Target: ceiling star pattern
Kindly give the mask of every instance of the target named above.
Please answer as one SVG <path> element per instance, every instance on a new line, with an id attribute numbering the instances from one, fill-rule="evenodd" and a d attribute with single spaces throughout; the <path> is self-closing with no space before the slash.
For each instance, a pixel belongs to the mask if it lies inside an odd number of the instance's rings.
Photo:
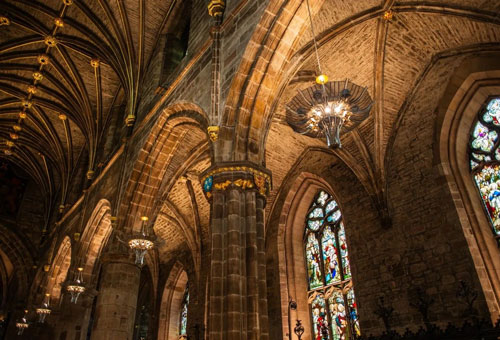
<path id="1" fill-rule="evenodd" d="M 110 0 L 82 1 L 78 0 L 8 0 L 0 2 L 0 116 L 0 157 L 6 157 L 29 173 L 41 189 L 42 196 L 47 198 L 46 206 L 68 205 L 68 196 L 74 185 L 82 182 L 76 175 L 84 173 L 92 180 L 98 163 L 107 157 L 102 151 L 110 125 L 113 120 L 133 124 L 143 94 L 141 90 L 146 79 L 145 74 L 160 37 L 166 26 L 175 1 L 135 0 L 116 1 Z"/>

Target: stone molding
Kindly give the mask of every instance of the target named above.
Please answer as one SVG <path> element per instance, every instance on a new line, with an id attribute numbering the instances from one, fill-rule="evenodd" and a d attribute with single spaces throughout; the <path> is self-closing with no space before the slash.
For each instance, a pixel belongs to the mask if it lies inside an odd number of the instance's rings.
<path id="1" fill-rule="evenodd" d="M 270 194 L 272 183 L 271 172 L 267 169 L 249 162 L 221 162 L 207 169 L 200 177 L 201 184 L 203 188 L 203 192 L 209 201 L 213 195 L 213 191 L 224 191 L 231 186 L 235 186 L 245 190 L 249 189 L 258 191 L 260 195 L 266 197 Z"/>

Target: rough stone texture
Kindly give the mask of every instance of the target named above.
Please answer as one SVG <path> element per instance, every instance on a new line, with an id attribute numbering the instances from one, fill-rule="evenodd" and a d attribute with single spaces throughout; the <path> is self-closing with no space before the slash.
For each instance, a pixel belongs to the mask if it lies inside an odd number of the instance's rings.
<path id="1" fill-rule="evenodd" d="M 121 262 L 108 262 L 104 264 L 97 304 L 95 318 L 92 331 L 92 339 L 99 340 L 131 340 L 134 332 L 134 324 L 138 294 L 140 275 L 140 269 L 135 265 L 131 263 Z"/>
<path id="2" fill-rule="evenodd" d="M 309 87 L 317 70 L 304 0 L 228 0 L 221 31 L 220 68 L 220 103 L 211 88 L 214 65 L 210 29 L 213 24 L 205 0 L 190 1 L 190 31 L 186 57 L 166 71 L 165 58 L 169 51 L 167 34 L 178 34 L 179 13 L 163 20 L 173 2 L 145 0 L 144 56 L 147 60 L 139 84 L 134 81 L 137 60 L 124 66 L 103 61 L 100 70 L 104 111 L 110 112 L 109 127 L 94 132 L 103 136 L 97 147 L 95 177 L 91 182 L 84 179 L 92 155 L 83 129 L 73 116 L 68 119 L 73 149 L 69 152 L 63 125 L 51 108 L 46 119 L 57 133 L 36 140 L 40 150 L 29 149 L 37 164 L 42 164 L 38 152 L 47 151 L 50 173 L 42 181 L 51 181 L 55 197 L 60 194 L 62 155 L 73 155 L 75 163 L 70 169 L 71 178 L 63 215 L 56 214 L 60 200 L 54 198 L 47 238 L 40 241 L 45 212 L 40 203 L 38 169 L 24 169 L 37 179 L 30 182 L 17 220 L 0 220 L 1 283 L 13 297 L 0 306 L 16 320 L 25 306 L 33 310 L 47 290 L 59 297 L 64 282 L 82 264 L 87 284 L 99 290 L 94 313 L 90 302 L 66 309 L 64 299 L 49 318 L 45 335 L 61 339 L 84 339 L 89 319 L 94 318 L 92 339 L 132 339 L 137 307 L 140 286 L 150 288 L 152 312 L 148 321 L 153 339 L 167 340 L 178 335 L 178 309 L 173 308 L 171 291 L 182 291 L 177 273 L 184 272 L 192 293 L 188 314 L 188 336 L 197 339 L 284 339 L 289 324 L 298 314 L 306 326 L 305 340 L 311 335 L 304 276 L 289 276 L 303 260 L 299 251 L 287 258 L 288 213 L 311 202 L 301 201 L 299 185 L 310 180 L 335 195 L 344 214 L 362 334 L 383 332 L 383 324 L 375 313 L 377 299 L 383 295 L 397 311 L 392 323 L 397 330 L 420 327 L 423 319 L 411 304 L 419 287 L 435 301 L 429 316 L 432 324 L 461 323 L 463 305 L 455 296 L 459 280 L 466 280 L 481 294 L 475 305 L 481 316 L 490 317 L 478 277 L 487 271 L 475 269 L 446 180 L 435 160 L 437 145 L 436 108 L 456 67 L 469 56 L 499 50 L 500 33 L 497 2 L 484 0 L 408 1 L 311 1 L 323 68 L 332 80 L 348 78 L 367 88 L 375 102 L 373 114 L 355 130 L 342 136 L 342 150 L 327 150 L 322 140 L 295 134 L 285 121 L 285 106 L 298 90 Z M 116 19 L 116 28 L 100 29 L 75 4 L 68 10 L 63 34 L 92 41 L 75 23 L 87 25 L 96 37 L 118 44 L 110 47 L 118 59 L 126 58 L 127 22 L 130 26 L 130 43 L 138 60 L 140 28 L 140 0 L 104 1 Z M 273 187 L 265 202 L 254 190 L 229 189 L 215 193 L 212 204 L 206 199 L 198 176 L 221 160 L 249 160 L 272 171 Z M 156 248 L 145 257 L 148 270 L 141 283 L 139 269 L 131 264 L 103 262 L 103 255 L 131 232 L 138 231 L 141 216 L 149 215 Z M 90 103 L 89 124 L 93 122 L 99 96 L 95 88 L 95 74 L 86 55 L 65 47 L 84 89 L 75 91 L 73 77 L 61 80 L 73 95 L 65 99 L 76 106 L 85 89 Z M 0 90 L 0 100 L 9 110 L 0 116 L 0 147 L 19 108 L 19 94 L 13 102 L 3 102 L 10 97 Z M 0 51 L 2 75 L 30 79 L 34 60 L 24 69 L 15 71 L 8 53 Z M 209 142 L 205 129 L 213 120 L 211 108 L 216 106 L 224 115 L 218 142 Z M 59 12 L 61 1 L 49 0 L 35 14 L 45 28 Z M 86 2 L 106 28 L 114 25 L 97 1 Z M 0 26 L 2 44 L 25 35 L 12 26 Z M 1 13 L 10 13 L 12 4 L 31 14 L 33 5 L 8 0 L 0 5 Z M 134 128 L 124 128 L 123 123 L 135 99 L 137 120 Z M 379 208 L 385 204 L 392 218 L 392 227 L 382 226 Z M 287 310 L 289 296 L 297 298 L 299 310 L 289 318 Z M 392 22 L 381 21 L 383 10 L 392 5 L 396 16 Z M 36 338 L 42 328 L 31 329 L 24 338 Z M 24 94 L 26 82 L 15 80 L 15 84 Z M 64 66 L 63 56 L 54 53 L 54 60 Z M 118 222 L 111 228 L 110 216 L 118 216 Z M 168 338 L 162 331 L 169 324 Z M 8 336 L 15 331 L 11 321 Z M 468 140 L 466 133 L 456 141 Z M 39 98 L 51 98 L 45 91 Z M 50 265 L 47 274 L 41 267 Z"/>
<path id="3" fill-rule="evenodd" d="M 243 191 L 237 188 L 232 188 L 224 192 L 215 192 L 212 205 L 211 261 L 210 286 L 209 335 L 210 340 L 225 339 L 269 339 L 266 288 L 265 266 L 263 249 L 264 233 L 264 199 L 254 191 Z"/>

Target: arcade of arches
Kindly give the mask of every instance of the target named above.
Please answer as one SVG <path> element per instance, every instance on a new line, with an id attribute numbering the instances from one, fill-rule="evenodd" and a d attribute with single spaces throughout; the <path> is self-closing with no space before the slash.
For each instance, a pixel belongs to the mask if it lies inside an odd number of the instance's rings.
<path id="1" fill-rule="evenodd" d="M 500 315 L 500 1 L 485 0 L 317 0 L 309 1 L 318 52 L 316 59 L 306 0 L 5 0 L 0 2 L 0 339 L 112 340 L 245 339 L 298 339 L 292 329 L 301 319 L 305 340 L 344 340 L 391 330 L 402 332 L 432 324 L 442 327 L 476 317 L 496 322 Z M 318 60 L 331 81 L 348 79 L 364 88 L 374 102 L 367 118 L 354 128 L 341 134 L 342 148 L 328 148 L 325 140 L 298 133 L 288 125 L 288 105 L 299 92 L 314 85 Z M 139 264 L 127 241 L 145 234 L 154 245 Z M 42 324 L 36 311 L 48 299 L 50 312 Z M 86 289 L 76 298 L 67 287 L 80 283 Z M 20 336 L 16 325 L 24 318 L 28 326 Z"/>

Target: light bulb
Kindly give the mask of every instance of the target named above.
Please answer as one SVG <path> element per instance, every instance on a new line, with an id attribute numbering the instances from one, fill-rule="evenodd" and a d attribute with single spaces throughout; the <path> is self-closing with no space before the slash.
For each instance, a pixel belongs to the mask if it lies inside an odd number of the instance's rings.
<path id="1" fill-rule="evenodd" d="M 316 82 L 321 85 L 322 85 L 327 83 L 328 81 L 328 76 L 323 74 L 322 74 L 318 76 L 317 75 Z"/>
<path id="2" fill-rule="evenodd" d="M 337 104 L 339 105 L 336 105 L 334 110 L 336 114 L 337 113 L 340 113 L 342 109 L 342 105 L 341 104 Z"/>
<path id="3" fill-rule="evenodd" d="M 331 107 L 330 106 L 326 106 L 324 110 L 327 114 L 331 113 Z"/>

